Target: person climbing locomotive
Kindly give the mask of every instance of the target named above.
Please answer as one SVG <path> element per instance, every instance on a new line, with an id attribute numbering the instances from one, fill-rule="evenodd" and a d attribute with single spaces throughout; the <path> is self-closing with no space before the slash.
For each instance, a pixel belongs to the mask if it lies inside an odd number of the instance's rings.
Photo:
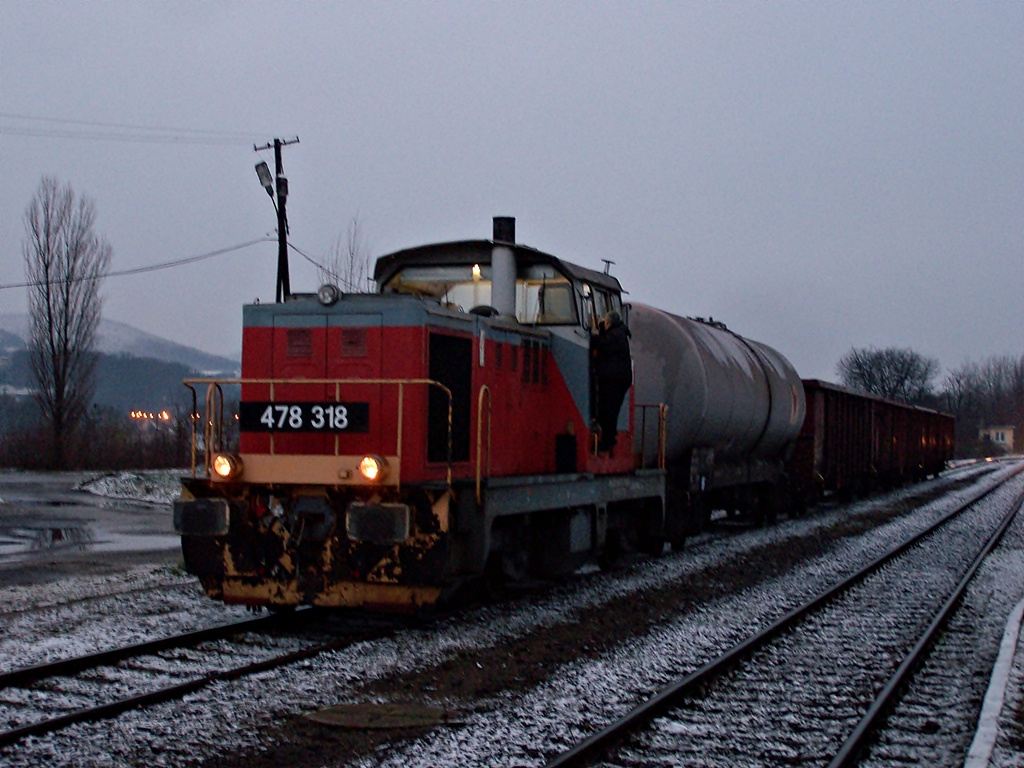
<path id="1" fill-rule="evenodd" d="M 616 443 L 618 417 L 624 399 L 632 383 L 632 367 L 629 343 L 630 333 L 617 312 L 610 311 L 598 323 L 597 333 L 592 338 L 597 405 L 596 413 L 601 432 L 597 451 L 611 453 Z"/>

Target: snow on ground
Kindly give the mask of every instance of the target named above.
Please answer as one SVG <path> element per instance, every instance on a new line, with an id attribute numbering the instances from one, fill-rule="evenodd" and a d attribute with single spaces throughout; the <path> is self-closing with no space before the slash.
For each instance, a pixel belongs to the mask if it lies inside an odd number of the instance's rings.
<path id="1" fill-rule="evenodd" d="M 187 474 L 187 469 L 165 470 L 127 471 L 103 475 L 83 482 L 78 489 L 105 497 L 169 504 L 180 495 L 181 477 Z"/>
<path id="2" fill-rule="evenodd" d="M 644 638 L 614 649 L 601 659 L 579 661 L 558 671 L 548 682 L 523 696 L 513 695 L 492 710 L 474 714 L 464 727 L 452 730 L 437 729 L 384 756 L 377 754 L 354 762 L 358 768 L 422 768 L 468 764 L 540 766 L 549 751 L 576 743 L 592 732 L 596 724 L 604 724 L 625 713 L 650 691 L 659 689 L 684 670 L 693 669 L 785 611 L 797 597 L 805 599 L 823 583 L 829 583 L 870 554 L 872 558 L 946 512 L 950 504 L 948 497 L 921 511 L 878 528 L 832 552 L 828 559 L 809 562 L 789 575 L 691 612 L 686 612 Z M 763 534 L 768 538 L 779 536 L 782 525 Z M 1012 493 L 1019 493 L 1023 484 L 1018 478 Z M 765 540 L 757 533 L 739 538 Z M 1005 500 L 1013 495 L 1008 488 L 1000 494 Z"/>
<path id="3" fill-rule="evenodd" d="M 123 574 L 98 577 L 75 577 L 43 585 L 0 588 L 0 631 L 0 672 L 93 653 L 126 644 L 142 642 L 247 617 L 245 608 L 221 605 L 205 596 L 194 578 L 175 567 L 150 565 L 131 568 Z"/>
<path id="4" fill-rule="evenodd" d="M 516 607 L 486 608 L 423 628 L 404 631 L 384 640 L 360 644 L 281 669 L 231 683 L 218 683 L 179 702 L 162 705 L 98 724 L 82 724 L 0 753 L 12 765 L 36 765 L 41 759 L 52 765 L 179 765 L 193 763 L 212 750 L 223 755 L 268 748 L 263 732 L 284 718 L 319 708 L 353 701 L 353 690 L 370 680 L 439 663 L 464 649 L 492 646 L 571 619 L 579 608 L 603 604 L 627 594 L 640 594 L 663 583 L 683 579 L 729 553 L 738 554 L 772 540 L 830 524 L 835 515 L 867 510 L 872 502 L 718 540 L 711 548 L 694 543 L 683 556 L 670 556 L 611 577 L 555 589 L 538 602 Z M 737 595 L 681 616 L 653 632 L 645 641 L 630 643 L 598 659 L 571 664 L 556 672 L 547 685 L 476 706 L 461 728 L 439 730 L 357 761 L 356 765 L 537 765 L 542 762 L 539 748 L 574 740 L 591 727 L 630 706 L 631 699 L 668 675 L 729 644 L 737 635 L 760 623 L 832 572 L 864 557 L 864 550 L 885 549 L 904 525 L 919 526 L 943 511 L 931 508 L 850 542 L 846 553 L 834 553 L 826 562 L 808 563 L 802 571 L 760 587 L 755 594 Z M 144 491 L 147 480 L 121 476 L 95 486 L 111 493 L 118 486 Z M 25 627 L 21 635 L 23 644 L 31 633 Z M 447 702 L 457 711 L 462 702 Z"/>
<path id="5" fill-rule="evenodd" d="M 164 565 L 140 565 L 129 568 L 120 575 L 81 575 L 40 584 L 11 586 L 0 588 L 0 603 L 3 607 L 0 619 L 10 614 L 28 611 L 44 606 L 56 607 L 91 599 L 150 589 L 158 585 L 171 584 L 178 585 L 195 583 L 195 579 L 177 568 Z"/>

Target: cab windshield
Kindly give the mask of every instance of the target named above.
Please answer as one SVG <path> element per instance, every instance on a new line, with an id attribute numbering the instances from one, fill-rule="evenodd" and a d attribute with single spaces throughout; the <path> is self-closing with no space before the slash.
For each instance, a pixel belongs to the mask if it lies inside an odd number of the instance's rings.
<path id="1" fill-rule="evenodd" d="M 416 266 L 406 267 L 394 275 L 382 289 L 383 293 L 400 293 L 433 298 L 447 308 L 467 312 L 477 307 L 491 305 L 491 267 L 485 264 L 468 265 Z M 516 282 L 516 318 L 520 323 L 532 325 L 557 325 L 578 324 L 578 312 L 576 295 L 569 279 L 549 265 L 534 265 L 520 269 Z"/>

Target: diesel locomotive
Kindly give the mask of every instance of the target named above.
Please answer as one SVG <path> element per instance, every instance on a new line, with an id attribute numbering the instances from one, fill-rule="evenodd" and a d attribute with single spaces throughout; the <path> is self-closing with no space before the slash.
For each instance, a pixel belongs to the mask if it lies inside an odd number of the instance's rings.
<path id="1" fill-rule="evenodd" d="M 304 604 L 406 611 L 431 605 L 482 579 L 528 580 L 561 576 L 589 560 L 608 561 L 627 549 L 655 553 L 700 529 L 711 509 L 725 508 L 765 519 L 791 503 L 796 483 L 789 477 L 805 418 L 805 389 L 793 366 L 777 351 L 731 332 L 719 323 L 678 317 L 647 306 L 624 304 L 619 280 L 516 242 L 514 218 L 498 217 L 491 238 L 420 246 L 383 256 L 375 263 L 376 294 L 346 294 L 327 284 L 315 294 L 286 294 L 280 302 L 244 306 L 241 378 L 187 381 L 196 401 L 192 470 L 173 509 L 186 566 L 212 598 L 232 603 L 280 608 Z M 619 318 L 630 333 L 634 382 L 609 422 L 598 371 L 599 319 Z M 812 445 L 806 486 L 820 488 Z M 228 440 L 230 420 L 237 419 L 238 445 Z M 239 399 L 236 415 L 226 405 L 233 387 Z"/>

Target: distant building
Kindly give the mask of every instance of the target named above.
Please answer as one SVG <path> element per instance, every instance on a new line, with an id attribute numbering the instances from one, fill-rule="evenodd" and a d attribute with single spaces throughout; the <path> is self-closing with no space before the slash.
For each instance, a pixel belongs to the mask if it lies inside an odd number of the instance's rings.
<path id="1" fill-rule="evenodd" d="M 1015 426 L 999 426 L 983 427 L 979 429 L 979 441 L 989 440 L 1005 453 L 1009 453 L 1013 450 L 1014 444 L 1014 434 Z"/>

